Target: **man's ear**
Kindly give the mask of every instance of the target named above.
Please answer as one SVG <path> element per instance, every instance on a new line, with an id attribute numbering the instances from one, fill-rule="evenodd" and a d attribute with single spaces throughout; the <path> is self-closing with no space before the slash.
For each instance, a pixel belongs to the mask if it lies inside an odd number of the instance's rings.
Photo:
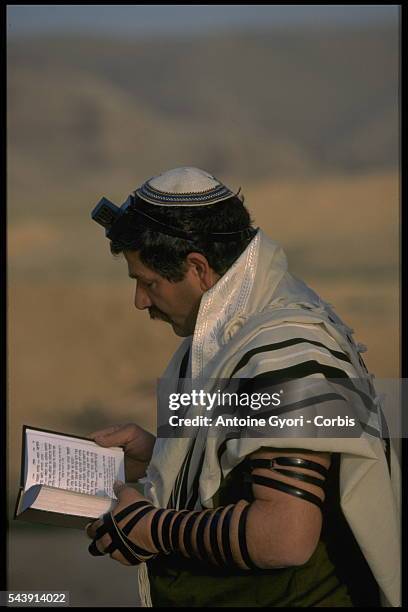
<path id="1" fill-rule="evenodd" d="M 196 275 L 200 283 L 200 288 L 204 291 L 206 291 L 214 285 L 220 277 L 210 266 L 206 257 L 200 253 L 192 252 L 187 255 L 186 260 L 188 267 L 191 269 L 192 273 Z"/>

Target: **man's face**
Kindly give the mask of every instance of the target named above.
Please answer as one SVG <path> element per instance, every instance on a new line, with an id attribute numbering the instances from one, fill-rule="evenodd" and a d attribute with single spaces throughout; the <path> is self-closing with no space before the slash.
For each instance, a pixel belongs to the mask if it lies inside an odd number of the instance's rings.
<path id="1" fill-rule="evenodd" d="M 137 251 L 124 251 L 128 265 L 129 277 L 136 279 L 136 286 L 134 302 L 135 307 L 141 310 L 148 309 L 151 318 L 162 320 L 171 324 L 176 335 L 183 337 L 193 335 L 201 298 L 204 292 L 202 286 L 193 266 L 188 266 L 185 278 L 178 282 L 171 282 L 143 264 Z"/>

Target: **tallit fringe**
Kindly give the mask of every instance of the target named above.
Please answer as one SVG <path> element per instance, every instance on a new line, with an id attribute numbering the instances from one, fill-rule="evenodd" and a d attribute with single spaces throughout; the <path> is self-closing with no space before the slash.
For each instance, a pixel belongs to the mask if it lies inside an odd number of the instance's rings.
<path id="1" fill-rule="evenodd" d="M 153 607 L 151 599 L 150 591 L 150 587 L 147 569 L 146 563 L 141 563 L 138 568 L 138 578 L 139 594 L 141 602 L 141 607 Z"/>

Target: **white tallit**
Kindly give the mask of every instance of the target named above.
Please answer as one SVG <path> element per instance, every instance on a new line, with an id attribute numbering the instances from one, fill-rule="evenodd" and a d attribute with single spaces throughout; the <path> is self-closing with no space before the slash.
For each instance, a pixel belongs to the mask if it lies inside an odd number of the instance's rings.
<path id="1" fill-rule="evenodd" d="M 211 392 L 208 381 L 230 377 L 233 367 L 250 347 L 293 326 L 299 326 L 316 338 L 321 334 L 350 358 L 355 377 L 369 376 L 360 363 L 359 352 L 361 346 L 354 344 L 351 336 L 352 330 L 345 326 L 329 305 L 321 300 L 311 289 L 288 273 L 286 258 L 281 247 L 260 231 L 229 270 L 202 298 L 193 337 L 186 338 L 175 353 L 164 374 L 164 378 L 173 380 L 176 389 L 181 361 L 190 346 L 189 368 L 186 376 L 195 381 L 201 381 L 204 389 Z M 216 454 L 221 442 L 217 436 L 207 437 L 205 430 L 201 429 L 194 444 L 204 455 L 198 489 L 199 498 L 197 507 L 212 507 L 212 498 L 218 489 L 221 481 L 244 457 L 262 446 L 281 448 L 300 448 L 341 453 L 340 474 L 340 491 L 342 511 L 380 587 L 383 606 L 400 606 L 399 466 L 395 451 L 391 449 L 391 475 L 390 479 L 381 439 L 369 436 L 362 438 L 240 438 L 227 441 L 220 465 Z M 187 438 L 157 439 L 145 480 L 145 495 L 158 507 L 167 507 L 176 480 L 192 441 Z M 151 605 L 148 589 L 146 568 L 143 563 L 140 569 L 139 580 L 142 599 L 145 606 Z M 199 468 L 197 453 L 192 455 L 189 468 L 194 475 L 194 467 Z M 266 356 L 269 369 L 274 366 L 270 356 Z M 198 414 L 196 407 L 190 415 Z"/>

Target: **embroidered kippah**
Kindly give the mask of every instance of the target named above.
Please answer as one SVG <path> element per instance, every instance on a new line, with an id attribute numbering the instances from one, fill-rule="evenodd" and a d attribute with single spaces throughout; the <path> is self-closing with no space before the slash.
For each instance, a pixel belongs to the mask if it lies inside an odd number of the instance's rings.
<path id="1" fill-rule="evenodd" d="M 93 209 L 91 215 L 92 219 L 104 227 L 106 236 L 109 240 L 128 246 L 134 244 L 134 232 L 138 230 L 141 224 L 163 234 L 184 239 L 193 242 L 201 240 L 216 242 L 231 242 L 252 239 L 258 230 L 250 225 L 241 229 L 225 232 L 219 232 L 185 231 L 180 228 L 169 225 L 166 219 L 160 216 L 160 211 L 167 207 L 200 207 L 224 201 L 232 197 L 236 197 L 243 203 L 244 199 L 240 187 L 236 194 L 210 174 L 197 168 L 191 167 L 181 167 L 166 172 L 148 180 L 132 194 L 127 199 L 120 208 L 104 196 Z M 158 209 L 158 216 L 154 210 L 145 210 L 140 201 L 156 205 Z"/>
<path id="2" fill-rule="evenodd" d="M 237 194 L 233 192 L 209 173 L 200 169 L 192 167 L 180 167 L 168 171 L 148 180 L 139 188 L 134 193 L 143 200 L 152 204 L 163 206 L 200 206 L 213 204 L 229 198 Z"/>

